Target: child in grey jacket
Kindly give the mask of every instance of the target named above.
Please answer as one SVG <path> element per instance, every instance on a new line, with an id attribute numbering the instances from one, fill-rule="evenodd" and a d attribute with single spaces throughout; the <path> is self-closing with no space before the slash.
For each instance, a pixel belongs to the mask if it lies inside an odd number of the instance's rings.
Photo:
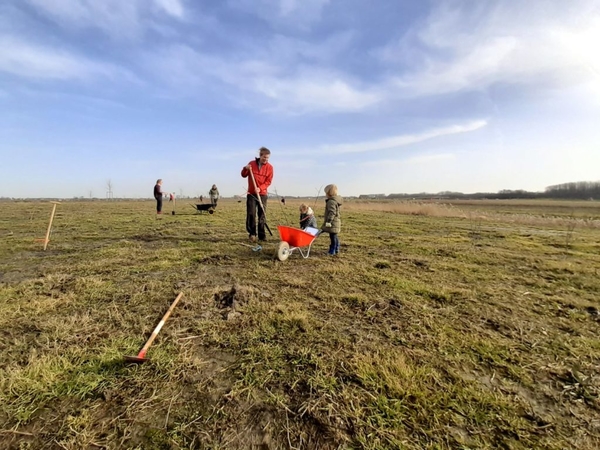
<path id="1" fill-rule="evenodd" d="M 341 219 L 340 208 L 342 204 L 342 198 L 338 194 L 338 188 L 334 183 L 326 186 L 324 190 L 326 195 L 326 205 L 325 210 L 324 223 L 321 230 L 330 234 L 330 245 L 328 255 L 333 256 L 339 253 L 340 244 L 338 235 L 341 230 Z"/>

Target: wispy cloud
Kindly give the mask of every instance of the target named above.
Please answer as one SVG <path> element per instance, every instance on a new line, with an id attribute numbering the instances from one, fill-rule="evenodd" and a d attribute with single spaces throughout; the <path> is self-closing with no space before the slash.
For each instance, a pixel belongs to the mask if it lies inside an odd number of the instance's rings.
<path id="1" fill-rule="evenodd" d="M 417 143 L 444 136 L 474 131 L 487 126 L 487 121 L 481 120 L 474 122 L 462 125 L 456 125 L 429 130 L 421 133 L 411 134 L 406 134 L 379 139 L 377 140 L 354 143 L 331 145 L 324 145 L 320 147 L 320 152 L 331 154 L 371 152 L 390 149 Z"/>
<path id="2" fill-rule="evenodd" d="M 126 79 L 130 81 L 135 80 L 134 76 L 127 71 L 111 64 L 94 61 L 83 56 L 70 53 L 66 51 L 34 44 L 13 38 L 0 36 L 0 71 L 32 79 L 43 79 L 66 80 L 72 79 L 85 80 L 98 77 Z"/>
<path id="3" fill-rule="evenodd" d="M 279 65 L 277 61 L 260 57 L 255 59 L 239 55 L 225 56 L 203 53 L 185 45 L 178 45 L 164 48 L 146 55 L 146 64 L 165 81 L 188 95 L 190 86 L 197 88 L 210 82 L 214 90 L 219 84 L 226 87 L 232 101 L 242 105 L 247 105 L 267 111 L 290 114 L 358 111 L 380 102 L 382 98 L 382 91 L 361 86 L 359 82 L 342 73 L 316 66 L 300 66 L 292 69 Z"/>
<path id="4" fill-rule="evenodd" d="M 326 70 L 313 68 L 307 68 L 292 76 L 283 78 L 267 76 L 260 76 L 252 80 L 252 88 L 275 102 L 273 109 L 279 112 L 295 113 L 316 112 L 324 113 L 329 112 L 343 112 L 360 111 L 381 101 L 381 94 L 375 90 L 367 89 L 361 89 L 341 74 Z"/>
<path id="5" fill-rule="evenodd" d="M 180 0 L 155 0 L 155 3 L 170 15 L 180 19 L 184 17 L 184 8 Z"/>
<path id="6" fill-rule="evenodd" d="M 390 88 L 402 97 L 406 97 L 485 89 L 497 83 L 527 84 L 536 88 L 542 88 L 552 85 L 568 83 L 581 79 L 581 68 L 593 60 L 598 61 L 598 52 L 589 39 L 590 35 L 597 35 L 599 11 L 593 9 L 594 0 L 575 0 L 568 6 L 548 5 L 535 2 L 521 5 L 517 8 L 505 2 L 488 2 L 473 6 L 472 2 L 459 1 L 450 3 L 443 2 L 431 12 L 425 23 L 419 23 L 406 33 L 400 41 L 393 42 L 375 52 L 383 63 L 408 68 L 402 73 L 391 78 Z M 584 45 L 573 45 L 577 42 Z"/>
<path id="7" fill-rule="evenodd" d="M 135 37 L 141 33 L 146 25 L 151 25 L 151 22 L 147 20 L 147 16 L 155 17 L 165 13 L 169 16 L 179 19 L 184 17 L 185 10 L 180 0 L 153 0 L 149 1 L 141 0 L 54 0 L 50 1 L 42 0 L 25 0 L 39 12 L 65 27 L 78 29 L 83 28 L 96 28 L 106 33 L 110 38 Z"/>

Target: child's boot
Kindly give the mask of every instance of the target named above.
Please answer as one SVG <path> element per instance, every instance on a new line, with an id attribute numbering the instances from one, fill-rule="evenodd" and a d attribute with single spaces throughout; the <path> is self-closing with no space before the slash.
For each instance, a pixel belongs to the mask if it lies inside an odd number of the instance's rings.
<path id="1" fill-rule="evenodd" d="M 330 245 L 329 247 L 328 254 L 330 256 L 334 256 L 335 254 L 335 247 L 334 245 Z"/>

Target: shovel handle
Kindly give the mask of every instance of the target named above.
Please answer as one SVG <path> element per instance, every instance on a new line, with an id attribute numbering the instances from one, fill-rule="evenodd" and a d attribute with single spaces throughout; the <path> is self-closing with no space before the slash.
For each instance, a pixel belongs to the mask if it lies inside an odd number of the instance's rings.
<path id="1" fill-rule="evenodd" d="M 256 192 L 258 190 L 252 170 L 251 168 L 249 171 L 251 179 L 255 190 L 255 194 L 258 200 L 260 206 L 265 216 L 265 226 L 271 236 L 273 236 L 273 234 L 270 229 L 267 223 L 266 222 L 266 211 L 263 205 L 261 197 L 259 192 Z"/>
<path id="2" fill-rule="evenodd" d="M 145 357 L 146 353 L 153 342 L 157 336 L 163 326 L 169 317 L 182 296 L 183 296 L 183 292 L 180 292 L 167 311 L 161 320 L 155 328 L 152 334 L 140 352 L 139 351 L 138 357 L 143 358 Z"/>
<path id="3" fill-rule="evenodd" d="M 257 193 L 258 189 L 253 173 L 252 169 L 249 170 L 249 171 L 252 182 L 254 187 L 255 193 L 257 197 L 259 204 L 264 213 L 266 213 L 264 207 L 262 203 L 261 197 L 259 192 L 258 191 Z"/>
<path id="4" fill-rule="evenodd" d="M 53 206 L 47 231 L 46 236 L 44 240 L 44 252 L 47 248 L 47 246 L 49 242 L 49 240 L 52 224 L 55 214 L 58 203 L 59 204 L 61 203 L 57 202 L 50 202 L 53 203 Z"/>

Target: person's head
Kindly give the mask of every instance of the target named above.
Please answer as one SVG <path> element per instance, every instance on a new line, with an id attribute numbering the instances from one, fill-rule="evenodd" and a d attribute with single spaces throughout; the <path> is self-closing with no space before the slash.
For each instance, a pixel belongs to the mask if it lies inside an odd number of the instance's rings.
<path id="1" fill-rule="evenodd" d="M 333 197 L 337 195 L 338 195 L 338 189 L 336 185 L 334 184 L 328 184 L 324 189 L 324 191 L 327 197 Z"/>
<path id="2" fill-rule="evenodd" d="M 259 155 L 260 163 L 263 164 L 267 163 L 269 159 L 271 153 L 269 149 L 265 147 L 261 147 L 259 150 Z"/>
<path id="3" fill-rule="evenodd" d="M 305 214 L 308 212 L 308 205 L 307 205 L 304 203 L 302 203 L 299 208 L 300 213 Z"/>
<path id="4" fill-rule="evenodd" d="M 217 189 L 216 185 L 214 183 L 212 186 L 212 189 Z"/>
<path id="5" fill-rule="evenodd" d="M 158 179 L 156 182 L 157 185 L 161 185 L 162 183 L 162 179 Z"/>

